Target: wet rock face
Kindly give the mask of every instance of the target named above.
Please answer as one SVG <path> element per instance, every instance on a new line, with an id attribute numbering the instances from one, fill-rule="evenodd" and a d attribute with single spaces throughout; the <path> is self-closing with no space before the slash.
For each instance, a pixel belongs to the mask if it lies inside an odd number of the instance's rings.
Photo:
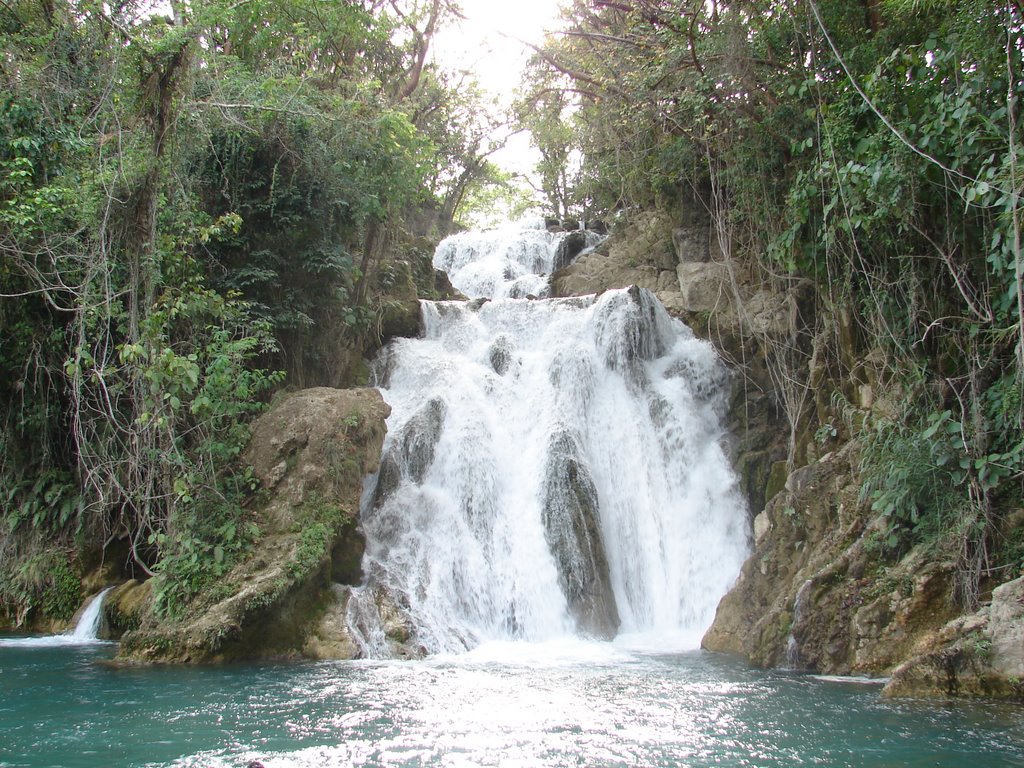
<path id="1" fill-rule="evenodd" d="M 581 230 L 577 230 L 566 235 L 560 242 L 557 248 L 552 267 L 552 271 L 556 271 L 566 267 L 587 247 L 587 237 L 585 232 Z"/>
<path id="2" fill-rule="evenodd" d="M 620 621 L 610 581 L 608 564 L 601 533 L 597 494 L 593 481 L 579 454 L 578 445 L 571 435 L 563 432 L 553 437 L 549 447 L 544 493 L 543 521 L 548 545 L 558 565 L 560 585 L 566 597 L 570 613 L 576 622 L 578 630 L 592 636 L 607 639 L 615 636 Z"/>
<path id="3" fill-rule="evenodd" d="M 326 628 L 322 623 L 345 609 L 335 582 L 355 583 L 361 578 L 360 563 L 365 542 L 356 518 L 364 476 L 377 471 L 389 408 L 376 390 L 315 388 L 289 394 L 257 421 L 243 461 L 251 465 L 266 497 L 254 512 L 261 534 L 249 557 L 234 568 L 206 595 L 200 595 L 181 619 L 159 619 L 150 612 L 122 640 L 120 658 L 135 661 L 201 662 L 302 656 L 322 658 L 351 655 L 354 645 L 339 634 L 343 630 Z"/>
<path id="4" fill-rule="evenodd" d="M 656 306 L 650 293 L 634 285 L 625 293 L 613 295 L 609 298 L 602 297 L 595 323 L 597 344 L 604 356 L 607 366 L 617 370 L 628 370 L 640 362 L 652 360 L 664 353 L 665 349 L 664 341 L 659 333 L 656 318 Z"/>
<path id="5" fill-rule="evenodd" d="M 101 625 L 100 636 L 106 639 L 116 640 L 121 638 L 124 634 L 139 627 L 150 609 L 152 600 L 152 580 L 142 581 L 130 580 L 113 589 L 107 596 L 103 605 L 103 621 Z"/>
<path id="6" fill-rule="evenodd" d="M 513 362 L 514 356 L 514 351 L 511 341 L 505 336 L 501 336 L 495 341 L 490 350 L 489 355 L 489 360 L 494 371 L 499 375 L 505 376 Z"/>
<path id="7" fill-rule="evenodd" d="M 755 527 L 755 549 L 744 565 L 739 582 L 721 602 L 714 622 L 702 641 L 707 649 L 742 654 L 759 666 L 785 666 L 830 674 L 887 675 L 911 653 L 919 641 L 949 620 L 954 612 L 948 598 L 951 565 L 930 561 L 924 550 L 912 550 L 902 561 L 880 570 L 872 543 L 879 534 L 868 507 L 859 500 L 859 483 L 850 447 L 790 473 L 784 485 L 758 516 Z"/>
<path id="8" fill-rule="evenodd" d="M 388 452 L 382 457 L 372 506 L 377 507 L 394 492 L 404 477 L 416 483 L 421 483 L 434 458 L 435 448 L 440 437 L 446 413 L 446 405 L 437 398 L 431 400 L 402 427 Z"/>

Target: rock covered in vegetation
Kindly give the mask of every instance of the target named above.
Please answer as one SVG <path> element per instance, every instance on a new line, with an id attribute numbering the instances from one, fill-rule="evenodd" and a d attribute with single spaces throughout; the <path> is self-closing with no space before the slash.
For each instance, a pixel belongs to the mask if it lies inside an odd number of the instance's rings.
<path id="1" fill-rule="evenodd" d="M 356 583 L 362 577 L 358 567 L 364 542 L 356 517 L 364 476 L 377 470 L 389 410 L 376 390 L 315 388 L 289 394 L 258 420 L 243 460 L 251 465 L 263 491 L 255 513 L 261 534 L 250 555 L 207 593 L 199 596 L 180 619 L 159 619 L 149 613 L 139 628 L 124 635 L 120 655 L 124 660 L 147 661 L 201 662 L 308 655 L 318 658 L 353 656 L 354 647 L 337 622 L 343 595 L 336 582 Z"/>
<path id="2" fill-rule="evenodd" d="M 637 284 L 653 290 L 667 307 L 744 371 L 736 382 L 730 406 L 734 461 L 753 516 L 754 548 L 733 590 L 722 601 L 715 621 L 703 640 L 706 648 L 743 655 L 759 666 L 787 667 L 832 674 L 895 675 L 887 692 L 895 696 L 945 693 L 1017 695 L 1012 664 L 996 637 L 1014 638 L 1024 627 L 1000 587 L 979 616 L 960 617 L 952 597 L 955 563 L 924 543 L 895 551 L 886 544 L 891 524 L 864 499 L 858 443 L 839 424 L 829 395 L 840 390 L 855 413 L 854 420 L 899 412 L 893 401 L 901 395 L 884 391 L 883 382 L 871 377 L 873 352 L 859 348 L 852 318 L 842 313 L 819 319 L 817 335 L 811 335 L 813 286 L 806 280 L 773 286 L 760 284 L 720 252 L 707 219 L 684 212 L 677 218 L 647 212 L 619 225 L 610 239 L 553 276 L 553 293 L 569 295 Z M 809 399 L 798 425 L 787 441 L 786 392 L 770 371 L 780 354 L 797 354 L 804 364 Z M 825 351 L 829 338 L 837 342 L 842 365 L 830 362 Z M 841 380 L 834 379 L 835 369 L 851 372 Z M 815 436 L 812 424 L 824 425 Z"/>
<path id="3" fill-rule="evenodd" d="M 104 601 L 103 608 L 103 619 L 99 635 L 107 639 L 120 639 L 127 633 L 139 628 L 152 608 L 152 580 L 141 581 L 133 579 L 119 585 L 109 592 Z"/>

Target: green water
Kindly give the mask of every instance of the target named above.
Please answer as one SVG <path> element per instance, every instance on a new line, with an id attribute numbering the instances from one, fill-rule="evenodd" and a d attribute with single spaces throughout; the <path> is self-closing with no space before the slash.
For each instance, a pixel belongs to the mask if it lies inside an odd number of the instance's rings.
<path id="1" fill-rule="evenodd" d="M 244 766 L 253 758 L 274 766 L 967 766 L 1024 765 L 1024 710 L 1013 705 L 881 701 L 878 686 L 751 670 L 733 660 L 699 652 L 654 656 L 583 642 L 575 647 L 499 646 L 482 653 L 417 662 L 354 662 L 212 667 L 115 668 L 104 663 L 113 655 L 113 647 L 0 648 L 0 766 Z"/>

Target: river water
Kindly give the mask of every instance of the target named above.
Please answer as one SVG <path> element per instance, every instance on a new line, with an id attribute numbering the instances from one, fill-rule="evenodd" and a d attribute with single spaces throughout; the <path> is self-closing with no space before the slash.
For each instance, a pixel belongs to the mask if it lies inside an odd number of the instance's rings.
<path id="1" fill-rule="evenodd" d="M 291 766 L 591 766 L 595 767 L 674 766 L 1024 766 L 1024 713 L 1014 705 L 881 701 L 878 686 L 751 670 L 738 661 L 703 652 L 656 654 L 627 650 L 611 643 L 488 644 L 470 653 L 413 662 L 374 661 L 196 668 L 113 668 L 100 663 L 114 654 L 111 646 L 0 648 L 0 766 L 244 766 L 256 759 L 268 768 Z"/>
<path id="2" fill-rule="evenodd" d="M 1024 766 L 1024 711 L 1015 705 L 882 701 L 877 684 L 751 670 L 741 662 L 696 649 L 748 550 L 748 516 L 730 464 L 721 417 L 729 375 L 715 353 L 642 290 L 609 291 L 599 297 L 556 300 L 518 298 L 544 296 L 561 237 L 530 226 L 493 234 L 467 233 L 443 244 L 434 260 L 466 295 L 494 297 L 486 302 L 424 304 L 424 337 L 395 342 L 376 365 L 382 392 L 392 407 L 380 474 L 367 480 L 361 516 L 367 538 L 366 583 L 351 593 L 348 622 L 365 657 L 364 661 L 212 667 L 121 667 L 110 664 L 116 647 L 92 641 L 97 600 L 75 633 L 37 641 L 0 639 L 0 768 L 15 766 L 274 766 L 623 766 Z M 393 661 L 389 655 L 427 653 L 425 660 Z"/>

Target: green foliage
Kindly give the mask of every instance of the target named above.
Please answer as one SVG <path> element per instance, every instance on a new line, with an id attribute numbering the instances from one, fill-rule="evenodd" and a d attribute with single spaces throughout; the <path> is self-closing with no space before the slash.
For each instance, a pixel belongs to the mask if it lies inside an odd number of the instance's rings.
<path id="1" fill-rule="evenodd" d="M 473 99 L 463 98 L 425 63 L 431 38 L 450 11 L 448 3 L 328 4 L 306 0 L 174 4 L 175 19 L 156 18 L 149 3 L 90 4 L 16 1 L 0 6 L 0 242 L 0 577 L 11 577 L 39 553 L 77 537 L 94 543 L 127 536 L 136 566 L 160 575 L 160 610 L 175 614 L 241 559 L 255 535 L 242 506 L 254 480 L 238 463 L 252 421 L 287 374 L 296 385 L 335 380 L 339 354 L 364 348 L 380 310 L 367 299 L 369 279 L 401 230 L 401 217 L 427 201 L 437 207 L 445 190 L 438 158 L 459 155 L 467 166 L 481 159 L 468 122 L 456 126 L 429 114 L 472 114 Z M 0 598 L 16 612 L 40 605 L 41 591 L 15 579 Z"/>
<path id="2" fill-rule="evenodd" d="M 562 100 L 560 114 L 572 114 L 570 143 L 581 148 L 584 172 L 572 194 L 598 217 L 647 206 L 709 212 L 733 258 L 766 283 L 789 289 L 795 279 L 810 280 L 816 291 L 815 327 L 767 355 L 794 435 L 813 432 L 807 419 L 807 355 L 800 351 L 815 339 L 834 386 L 843 392 L 863 383 L 862 358 L 869 357 L 872 383 L 882 390 L 942 393 L 909 403 L 902 423 L 875 421 L 865 437 L 866 497 L 889 522 L 881 545 L 891 553 L 921 540 L 943 540 L 958 559 L 958 592 L 970 606 L 990 565 L 988 554 L 1002 511 L 1021 497 L 1024 342 L 1021 239 L 1024 126 L 1024 19 L 1020 3 L 814 0 L 690 4 L 685 7 L 663 0 L 594 4 L 578 0 L 566 11 L 566 30 L 539 51 L 524 100 Z"/>
<path id="3" fill-rule="evenodd" d="M 300 522 L 299 541 L 294 558 L 289 563 L 287 567 L 289 576 L 294 580 L 306 576 L 324 562 L 325 558 L 329 556 L 329 547 L 333 543 L 335 532 L 346 514 L 340 507 L 315 500 L 304 507 L 299 518 Z"/>
<path id="4" fill-rule="evenodd" d="M 199 502 L 189 501 L 177 517 L 178 528 L 171 534 L 154 534 L 154 542 L 160 546 L 164 554 L 157 567 L 158 579 L 155 595 L 155 610 L 162 615 L 180 617 L 195 598 L 214 587 L 247 553 L 259 534 L 258 526 L 249 520 L 234 498 L 206 499 Z"/>
<path id="5" fill-rule="evenodd" d="M 959 426 L 935 414 L 928 426 L 909 426 L 893 421 L 878 421 L 866 432 L 861 459 L 862 499 L 871 502 L 871 508 L 887 521 L 881 544 L 886 550 L 899 551 L 910 545 L 923 541 L 935 542 L 949 532 L 959 516 L 965 513 L 968 501 L 960 489 L 964 481 L 962 463 L 966 463 L 961 446 L 958 451 Z M 943 432 L 941 442 L 934 439 L 937 431 Z"/>
<path id="6" fill-rule="evenodd" d="M 0 571 L 0 605 L 12 613 L 15 623 L 21 625 L 33 612 L 40 611 L 46 616 L 60 622 L 65 622 L 71 619 L 81 602 L 81 584 L 79 578 L 69 564 L 67 553 L 58 549 L 51 548 L 36 552 Z"/>
<path id="7" fill-rule="evenodd" d="M 42 594 L 41 607 L 46 615 L 61 620 L 70 620 L 79 606 L 81 599 L 81 584 L 79 579 L 64 560 L 56 560 L 51 563 L 48 572 L 45 587 Z"/>
<path id="8" fill-rule="evenodd" d="M 34 480 L 27 479 L 3 489 L 3 506 L 7 511 L 8 524 L 15 528 L 24 524 L 33 528 L 56 532 L 76 523 L 83 508 L 84 502 L 74 478 L 69 473 L 53 468 L 42 471 Z"/>

